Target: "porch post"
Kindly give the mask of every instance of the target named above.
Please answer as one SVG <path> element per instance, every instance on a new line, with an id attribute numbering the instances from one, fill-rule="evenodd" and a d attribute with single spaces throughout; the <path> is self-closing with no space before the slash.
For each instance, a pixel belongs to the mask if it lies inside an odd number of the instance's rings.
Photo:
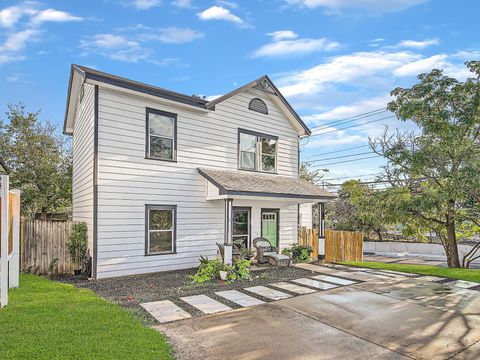
<path id="1" fill-rule="evenodd" d="M 233 246 L 233 199 L 225 199 L 225 225 L 224 248 L 224 264 L 232 264 Z"/>
<path id="2" fill-rule="evenodd" d="M 325 204 L 323 203 L 318 203 L 318 211 L 319 227 L 318 232 L 319 236 L 318 243 L 319 248 L 318 250 L 319 258 L 324 258 L 325 254 Z"/>
<path id="3" fill-rule="evenodd" d="M 5 307 L 8 303 L 8 290 L 9 286 L 8 281 L 9 272 L 8 267 L 8 209 L 9 183 L 9 179 L 8 175 L 0 175 L 1 181 L 1 215 L 0 219 L 1 227 L 0 242 L 1 258 L 0 271 L 1 275 L 0 282 L 0 307 Z"/>
<path id="4" fill-rule="evenodd" d="M 21 196 L 20 190 L 13 190 L 9 192 L 13 197 L 13 205 L 11 209 L 9 209 L 10 213 L 10 217 L 13 217 L 12 230 L 11 228 L 12 233 L 13 247 L 9 264 L 9 288 L 15 288 L 19 286 L 19 282 L 20 264 L 19 265 L 20 257 L 20 194 Z"/>

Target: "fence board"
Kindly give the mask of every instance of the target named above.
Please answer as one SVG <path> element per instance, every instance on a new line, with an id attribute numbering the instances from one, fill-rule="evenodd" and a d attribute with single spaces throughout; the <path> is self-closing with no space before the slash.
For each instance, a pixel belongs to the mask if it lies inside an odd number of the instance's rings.
<path id="1" fill-rule="evenodd" d="M 51 272 L 55 274 L 72 274 L 75 269 L 79 269 L 79 262 L 73 262 L 71 261 L 67 246 L 73 222 L 71 221 L 30 220 L 21 219 L 20 249 L 21 267 L 21 272 L 33 272 L 41 274 L 46 274 Z M 48 269 L 54 260 L 58 259 L 57 264 L 52 269 Z"/>
<path id="2" fill-rule="evenodd" d="M 328 262 L 351 261 L 363 261 L 363 234 L 359 232 L 339 231 L 335 231 L 327 229 L 325 232 L 325 261 Z"/>

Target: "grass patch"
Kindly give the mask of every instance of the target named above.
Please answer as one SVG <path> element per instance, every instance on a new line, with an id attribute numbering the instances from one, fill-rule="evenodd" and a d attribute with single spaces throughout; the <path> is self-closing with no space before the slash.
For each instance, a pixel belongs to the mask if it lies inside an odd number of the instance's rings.
<path id="1" fill-rule="evenodd" d="M 340 264 L 359 267 L 382 270 L 390 270 L 402 272 L 418 274 L 435 276 L 456 279 L 476 282 L 480 282 L 480 270 L 472 269 L 453 269 L 424 265 L 402 264 L 397 264 L 377 262 L 359 262 L 350 261 L 346 262 L 340 262 Z"/>
<path id="2" fill-rule="evenodd" d="M 56 282 L 34 275 L 21 275 L 19 288 L 10 290 L 8 307 L 0 309 L 0 359 L 147 359 L 173 359 L 170 348 L 164 336 L 157 331 L 145 327 L 129 313 L 117 305 L 98 297 L 95 293 L 89 290 L 79 289 L 71 285 Z"/>

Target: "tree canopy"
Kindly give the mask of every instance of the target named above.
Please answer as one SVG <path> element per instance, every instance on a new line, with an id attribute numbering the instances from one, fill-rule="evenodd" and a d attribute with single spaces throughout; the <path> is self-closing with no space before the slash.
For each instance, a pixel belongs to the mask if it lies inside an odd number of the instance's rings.
<path id="1" fill-rule="evenodd" d="M 4 160 L 11 171 L 10 177 L 11 187 L 21 189 L 21 199 L 22 215 L 32 217 L 38 212 L 45 213 L 55 211 L 66 211 L 70 209 L 72 187 L 71 183 L 72 169 L 72 158 L 68 140 L 57 132 L 56 128 L 48 122 L 41 122 L 39 118 L 39 112 L 26 112 L 23 104 L 10 104 L 6 116 L 6 120 L 0 120 L 0 155 Z"/>
<path id="2" fill-rule="evenodd" d="M 442 70 L 433 70 L 429 73 L 418 75 L 419 83 L 409 88 L 397 88 L 390 93 L 395 99 L 388 104 L 388 109 L 396 114 L 400 121 L 411 121 L 418 127 L 419 131 L 389 133 L 388 128 L 381 137 L 369 140 L 373 150 L 387 159 L 388 163 L 381 178 L 392 186 L 386 193 L 390 197 L 391 210 L 413 232 L 420 234 L 425 230 L 434 231 L 441 240 L 446 252 L 449 267 L 460 267 L 457 243 L 458 225 L 468 223 L 478 223 L 480 192 L 480 139 L 480 62 L 472 61 L 465 64 L 472 73 L 472 77 L 463 82 L 445 75 Z"/>

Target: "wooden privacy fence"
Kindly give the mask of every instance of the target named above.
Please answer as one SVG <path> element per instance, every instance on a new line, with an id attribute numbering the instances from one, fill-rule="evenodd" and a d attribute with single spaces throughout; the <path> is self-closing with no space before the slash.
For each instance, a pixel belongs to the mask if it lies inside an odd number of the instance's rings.
<path id="1" fill-rule="evenodd" d="M 28 220 L 22 219 L 21 224 L 20 251 L 20 264 L 22 272 L 33 272 L 41 274 L 53 273 L 56 274 L 72 274 L 73 270 L 81 268 L 79 263 L 71 261 L 67 245 L 71 231 L 73 221 Z"/>
<path id="2" fill-rule="evenodd" d="M 325 261 L 328 262 L 351 261 L 363 261 L 363 234 L 359 232 L 339 231 L 335 231 L 327 229 L 325 232 Z"/>
<path id="3" fill-rule="evenodd" d="M 312 248 L 313 252 L 311 256 L 315 259 L 319 258 L 318 257 L 318 230 L 316 229 L 310 229 L 306 227 L 301 227 L 299 233 L 299 245 L 301 245 L 308 246 Z"/>

